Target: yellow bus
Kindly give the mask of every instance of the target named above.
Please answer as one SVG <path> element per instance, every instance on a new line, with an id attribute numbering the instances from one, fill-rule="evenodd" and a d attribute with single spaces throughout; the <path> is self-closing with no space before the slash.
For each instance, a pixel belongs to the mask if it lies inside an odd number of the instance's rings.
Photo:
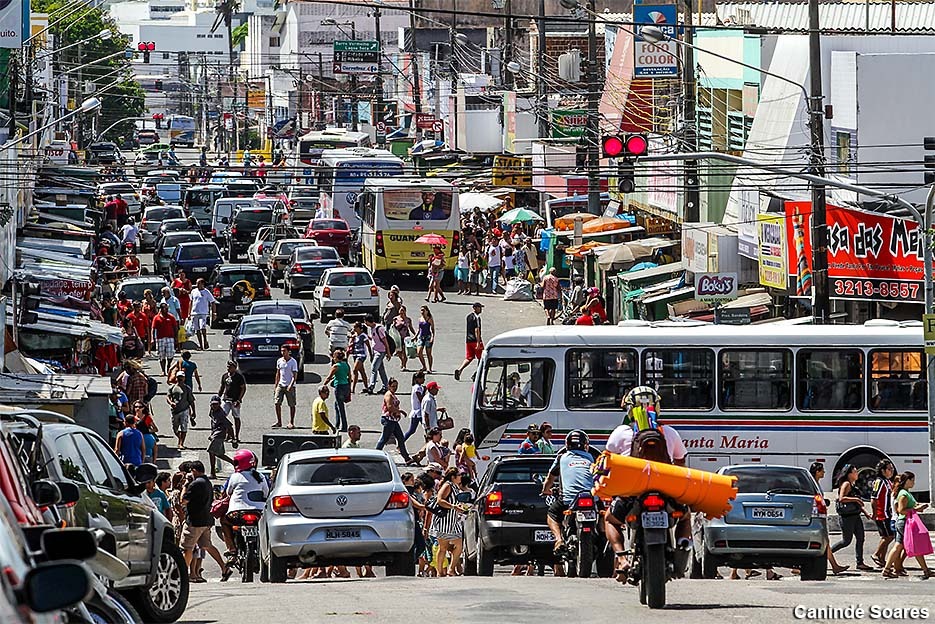
<path id="1" fill-rule="evenodd" d="M 458 258 L 460 243 L 460 213 L 457 187 L 439 178 L 400 178 L 368 178 L 363 186 L 359 200 L 358 209 L 361 219 L 361 264 L 375 274 L 394 272 L 418 273 L 427 271 L 432 245 L 414 242 L 426 234 L 437 234 L 445 238 L 444 250 L 446 257 L 446 281 L 451 279 Z"/>

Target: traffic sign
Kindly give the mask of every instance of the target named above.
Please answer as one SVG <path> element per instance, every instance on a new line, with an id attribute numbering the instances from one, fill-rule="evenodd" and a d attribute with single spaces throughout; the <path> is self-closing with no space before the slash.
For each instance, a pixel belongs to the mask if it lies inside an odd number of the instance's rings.
<path id="1" fill-rule="evenodd" d="M 438 133 L 443 131 L 443 122 L 440 120 L 434 120 L 432 123 L 431 130 Z"/>
<path id="2" fill-rule="evenodd" d="M 385 143 L 387 131 L 387 125 L 385 121 L 377 121 L 375 125 L 376 133 L 376 141 L 380 144 Z"/>
<path id="3" fill-rule="evenodd" d="M 380 43 L 375 40 L 345 40 L 333 42 L 333 67 L 334 73 L 357 74 L 370 74 L 379 72 L 381 56 Z"/>

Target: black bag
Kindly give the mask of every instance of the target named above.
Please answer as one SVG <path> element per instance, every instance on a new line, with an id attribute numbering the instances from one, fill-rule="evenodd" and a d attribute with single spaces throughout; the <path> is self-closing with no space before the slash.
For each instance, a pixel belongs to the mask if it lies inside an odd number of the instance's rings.
<path id="1" fill-rule="evenodd" d="M 839 516 L 851 516 L 858 515 L 861 511 L 862 507 L 859 503 L 851 501 L 845 502 L 835 501 L 836 510 Z"/>
<path id="2" fill-rule="evenodd" d="M 428 510 L 434 515 L 440 517 L 445 517 L 451 509 L 449 509 L 441 506 L 438 501 L 437 496 L 434 496 L 426 502 L 425 505 Z"/>
<path id="3" fill-rule="evenodd" d="M 379 337 L 380 332 L 385 339 L 387 348 L 387 353 L 386 353 L 388 357 L 393 355 L 396 353 L 397 347 L 395 341 L 385 327 L 377 326 L 379 328 L 374 330 L 374 333 Z"/>
<path id="4" fill-rule="evenodd" d="M 669 455 L 665 438 L 661 428 L 647 429 L 635 432 L 631 445 L 630 456 L 640 458 L 645 460 L 663 463 L 671 463 L 671 459 Z"/>
<path id="5" fill-rule="evenodd" d="M 146 395 L 144 397 L 144 402 L 148 403 L 152 401 L 153 397 L 154 399 L 158 393 L 159 382 L 153 377 L 149 376 L 147 378 L 148 387 Z"/>

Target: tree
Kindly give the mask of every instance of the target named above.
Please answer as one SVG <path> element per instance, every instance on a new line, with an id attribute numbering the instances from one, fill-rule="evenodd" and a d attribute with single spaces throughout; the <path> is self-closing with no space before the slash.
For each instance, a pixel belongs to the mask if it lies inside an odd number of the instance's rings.
<path id="1" fill-rule="evenodd" d="M 116 54 L 113 58 L 83 68 L 80 72 L 81 83 L 94 83 L 93 93 L 84 92 L 84 84 L 77 84 L 78 71 L 66 75 L 76 85 L 69 95 L 78 103 L 85 98 L 93 95 L 99 98 L 102 104 L 97 120 L 97 128 L 103 129 L 122 119 L 141 116 L 145 110 L 145 95 L 139 83 L 133 79 L 129 58 L 118 53 L 129 48 L 129 38 L 119 32 L 116 22 L 106 13 L 99 8 L 93 7 L 75 12 L 73 16 L 62 19 L 55 15 L 57 11 L 65 14 L 75 6 L 73 0 L 32 0 L 31 10 L 51 14 L 51 20 L 61 20 L 49 30 L 54 35 L 57 50 L 74 43 L 90 39 L 81 45 L 54 54 L 51 58 L 60 72 Z M 113 138 L 133 132 L 133 119 L 118 125 L 108 134 Z M 106 40 L 95 36 L 106 28 L 113 32 L 113 36 Z"/>

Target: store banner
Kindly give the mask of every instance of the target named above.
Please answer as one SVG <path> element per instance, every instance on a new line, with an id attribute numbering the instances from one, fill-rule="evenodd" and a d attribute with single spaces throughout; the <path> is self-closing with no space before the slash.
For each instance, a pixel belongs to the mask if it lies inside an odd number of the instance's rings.
<path id="1" fill-rule="evenodd" d="M 759 214 L 757 218 L 756 226 L 759 269 L 759 283 L 764 286 L 784 290 L 787 286 L 787 270 L 786 266 L 787 258 L 787 249 L 785 227 L 785 218 L 781 215 Z"/>
<path id="2" fill-rule="evenodd" d="M 923 233 L 914 221 L 858 210 L 827 205 L 828 238 L 828 273 L 830 297 L 836 299 L 875 301 L 924 301 Z M 804 297 L 811 295 L 812 270 L 811 223 L 811 202 L 785 202 L 786 239 L 789 252 L 788 272 L 790 293 Z"/>
<path id="3" fill-rule="evenodd" d="M 30 0 L 0 0 L 0 48 L 7 49 L 17 49 L 21 47 L 30 22 Z"/>

